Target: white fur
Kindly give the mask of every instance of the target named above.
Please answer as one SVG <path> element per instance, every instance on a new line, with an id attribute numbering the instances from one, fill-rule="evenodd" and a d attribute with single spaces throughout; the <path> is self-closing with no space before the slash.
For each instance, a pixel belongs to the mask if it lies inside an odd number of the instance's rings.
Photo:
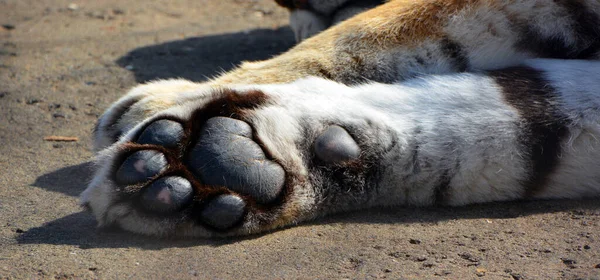
<path id="1" fill-rule="evenodd" d="M 93 145 L 96 153 L 112 144 L 116 141 L 111 137 L 115 129 L 123 130 L 119 134 L 129 131 L 140 122 L 157 112 L 198 97 L 195 93 L 201 88 L 206 88 L 206 85 L 180 79 L 154 81 L 137 87 L 111 105 L 99 119 L 97 123 L 97 128 L 98 132 L 95 136 Z M 122 108 L 127 107 L 132 102 L 136 102 L 123 113 Z M 109 126 L 115 123 L 115 128 Z"/>
<path id="2" fill-rule="evenodd" d="M 600 164 L 598 160 L 600 153 L 600 63 L 596 61 L 560 61 L 560 71 L 548 71 L 546 77 L 554 87 L 558 89 L 561 94 L 561 103 L 563 111 L 572 122 L 570 126 L 570 136 L 563 146 L 560 164 L 556 173 L 551 177 L 552 183 L 537 197 L 544 198 L 554 198 L 561 197 L 566 198 L 576 196 L 596 196 L 600 190 Z M 537 69 L 545 69 L 557 67 L 557 61 L 551 60 L 532 60 L 527 62 L 527 65 Z"/>
<path id="3" fill-rule="evenodd" d="M 319 193 L 329 186 L 300 182 L 287 188 L 294 190 L 290 200 L 273 211 L 277 215 L 295 213 L 285 223 L 294 223 L 331 212 L 380 205 L 432 205 L 435 187 L 444 175 L 451 175 L 446 203 L 451 205 L 520 199 L 526 194 L 521 184 L 531 172 L 521 153 L 518 140 L 520 113 L 504 100 L 502 89 L 486 74 L 461 73 L 423 77 L 392 85 L 374 83 L 351 87 L 318 78 L 308 78 L 281 85 L 240 85 L 231 87 L 241 94 L 250 90 L 257 89 L 267 94 L 270 100 L 269 104 L 252 110 L 246 120 L 252 125 L 258 137 L 287 172 L 292 172 L 302 177 L 310 176 L 305 157 L 313 151 L 300 149 L 299 143 L 314 138 L 331 124 L 354 128 L 354 138 L 366 139 L 363 148 L 388 151 L 377 162 L 380 174 L 373 197 L 329 198 L 319 197 Z M 527 65 L 545 72 L 551 86 L 555 87 L 559 96 L 558 108 L 572 120 L 568 125 L 569 135 L 562 145 L 563 149 L 558 167 L 536 198 L 571 198 L 600 194 L 600 111 L 600 62 L 580 61 L 530 60 Z M 193 111 L 202 107 L 215 97 L 206 87 L 187 93 L 188 100 L 139 123 L 115 144 L 98 155 L 99 168 L 92 182 L 81 196 L 82 203 L 89 205 L 100 224 L 117 223 L 129 230 L 142 233 L 211 236 L 211 232 L 189 221 L 174 225 L 165 220 L 141 217 L 129 202 L 114 203 L 115 187 L 108 173 L 119 153 L 119 146 L 129 141 L 147 123 L 165 116 L 176 116 L 182 119 L 189 119 Z M 271 227 L 258 225 L 258 215 L 251 211 L 245 219 L 242 227 L 228 234 L 254 233 Z M 166 81 L 154 85 L 161 90 L 170 87 L 172 93 L 186 86 Z M 140 90 L 135 88 L 124 100 L 137 96 Z M 302 134 L 309 127 L 315 134 Z M 418 145 L 417 161 L 412 160 Z"/>

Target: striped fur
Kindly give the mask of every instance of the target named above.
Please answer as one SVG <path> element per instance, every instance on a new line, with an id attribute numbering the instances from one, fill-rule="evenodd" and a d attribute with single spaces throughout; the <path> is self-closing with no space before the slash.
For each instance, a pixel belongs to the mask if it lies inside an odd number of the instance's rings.
<path id="1" fill-rule="evenodd" d="M 317 76 L 348 84 L 357 84 L 369 81 L 389 83 L 425 74 L 445 73 L 499 69 L 517 65 L 527 59 L 539 57 L 598 59 L 600 43 L 600 2 L 593 0 L 438 0 L 393 0 L 342 22 L 304 41 L 284 54 L 265 61 L 244 63 L 237 68 L 206 83 L 189 85 L 188 89 L 233 84 L 288 83 L 307 76 Z M 106 118 L 115 114 L 111 109 L 100 119 L 94 148 L 98 150 L 114 143 L 114 139 L 105 135 L 119 135 L 147 117 L 172 105 L 179 98 L 172 94 L 160 94 L 161 90 L 150 84 L 136 89 L 145 100 L 127 107 L 127 113 L 108 123 Z"/>
<path id="2" fill-rule="evenodd" d="M 412 205 L 461 205 L 494 201 L 545 198 L 575 198 L 600 195 L 600 140 L 600 61 L 531 60 L 521 66 L 483 73 L 465 73 L 427 76 L 391 85 L 371 83 L 351 87 L 319 78 L 307 78 L 288 84 L 232 86 L 227 92 L 236 92 L 237 99 L 245 100 L 260 93 L 261 103 L 234 114 L 223 111 L 224 115 L 237 117 L 251 124 L 261 144 L 291 177 L 286 182 L 284 197 L 266 212 L 264 207 L 250 205 L 246 218 L 239 226 L 227 231 L 214 231 L 190 220 L 148 216 L 132 202 L 121 199 L 107 169 L 100 170 L 81 198 L 89 206 L 102 224 L 116 223 L 129 230 L 147 234 L 204 236 L 246 234 L 268 230 L 334 212 L 377 206 Z M 210 110 L 227 107 L 210 105 L 220 102 L 213 90 L 208 88 L 192 93 L 197 97 L 192 101 L 170 108 L 139 124 L 114 146 L 100 153 L 99 166 L 113 166 L 122 156 L 123 150 L 147 124 L 157 119 L 197 119 L 198 112 L 206 116 Z M 315 160 L 312 150 L 313 140 L 332 123 L 348 130 L 362 150 L 359 160 L 349 164 L 331 165 Z"/>
<path id="3" fill-rule="evenodd" d="M 598 35 L 600 31 L 600 2 L 593 0 L 554 1 L 550 0 L 518 0 L 504 1 L 482 0 L 426 0 L 422 1 L 396 0 L 382 5 L 347 20 L 303 42 L 285 54 L 265 62 L 243 64 L 240 68 L 216 79 L 216 83 L 248 83 L 285 82 L 311 75 L 326 77 L 345 83 L 359 83 L 368 80 L 380 82 L 392 82 L 421 74 L 454 72 L 458 70 L 481 70 L 498 69 L 518 64 L 525 59 L 537 57 L 558 58 L 581 58 L 590 59 L 598 57 Z M 270 72 L 287 73 L 270 81 Z M 465 59 L 455 59 L 457 54 Z"/>
<path id="4" fill-rule="evenodd" d="M 248 234 L 285 226 L 329 213 L 381 205 L 452 205 L 521 199 L 572 198 L 600 194 L 597 158 L 600 108 L 600 62 L 593 61 L 600 55 L 600 2 L 593 0 L 394 0 L 343 21 L 304 41 L 280 56 L 262 62 L 249 62 L 206 83 L 199 84 L 181 80 L 160 81 L 138 86 L 108 109 L 98 122 L 94 137 L 98 168 L 94 179 L 82 195 L 82 204 L 89 206 L 101 225 L 115 223 L 128 230 L 149 234 L 202 236 Z M 287 173 L 285 190 L 277 203 L 266 208 L 245 197 L 250 206 L 240 225 L 226 231 L 214 231 L 183 216 L 176 221 L 147 215 L 132 202 L 120 195 L 111 173 L 128 148 L 143 149 L 130 142 L 152 121 L 164 118 L 193 122 L 192 116 L 221 110 L 207 107 L 225 103 L 216 96 L 224 90 L 240 95 L 261 92 L 268 98 L 260 104 L 232 114 L 252 125 L 259 144 Z M 345 128 L 361 148 L 360 160 L 341 166 L 326 166 L 312 154 L 312 141 L 332 123 Z M 333 23 L 337 8 L 360 1 L 309 1 L 291 1 L 302 4 L 292 14 L 304 13 L 308 20 L 320 20 L 316 33 Z M 315 14 L 316 2 L 324 4 L 341 2 L 332 12 Z M 588 60 L 532 60 L 539 57 Z M 226 100 L 234 108 L 236 100 Z"/>

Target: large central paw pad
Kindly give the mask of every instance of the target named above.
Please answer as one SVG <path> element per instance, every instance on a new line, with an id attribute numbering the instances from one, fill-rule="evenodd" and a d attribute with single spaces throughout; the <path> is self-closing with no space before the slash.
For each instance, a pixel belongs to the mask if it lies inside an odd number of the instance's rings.
<path id="1" fill-rule="evenodd" d="M 157 120 L 144 127 L 133 142 L 128 144 L 131 150 L 114 170 L 114 181 L 123 189 L 133 185 L 133 197 L 139 210 L 154 215 L 164 216 L 186 213 L 202 224 L 218 230 L 226 230 L 239 224 L 248 210 L 248 199 L 259 204 L 268 204 L 274 202 L 280 195 L 284 186 L 286 173 L 280 165 L 269 159 L 259 144 L 255 141 L 253 129 L 244 121 L 223 117 L 214 117 L 205 121 L 197 133 L 191 133 L 199 138 L 190 140 L 190 134 L 184 127 L 195 127 L 189 123 L 165 119 Z M 185 143 L 191 143 L 188 148 Z"/>
<path id="2" fill-rule="evenodd" d="M 254 197 L 260 203 L 267 203 L 273 201 L 278 195 L 283 187 L 285 179 L 285 172 L 280 165 L 267 159 L 262 149 L 252 138 L 252 129 L 247 123 L 234 119 L 222 117 L 216 117 L 208 120 L 201 131 L 199 140 L 191 152 L 189 165 L 194 173 L 200 178 L 204 184 L 221 186 L 225 186 L 234 191 Z"/>

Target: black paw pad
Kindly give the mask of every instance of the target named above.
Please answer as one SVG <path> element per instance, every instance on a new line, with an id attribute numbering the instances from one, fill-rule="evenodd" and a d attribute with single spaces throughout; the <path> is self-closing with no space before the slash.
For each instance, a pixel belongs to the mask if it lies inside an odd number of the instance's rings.
<path id="1" fill-rule="evenodd" d="M 317 157 L 324 162 L 329 163 L 340 163 L 356 159 L 360 156 L 360 148 L 347 131 L 341 127 L 334 125 L 332 125 L 315 140 L 314 145 L 314 150 Z"/>
<path id="2" fill-rule="evenodd" d="M 190 166 L 194 173 L 201 178 L 203 183 L 209 185 L 224 186 L 234 191 L 251 196 L 259 203 L 267 203 L 273 201 L 278 195 L 283 187 L 285 179 L 285 172 L 280 165 L 267 159 L 261 147 L 252 140 L 252 129 L 246 122 L 224 117 L 216 117 L 208 120 L 200 134 L 200 139 L 191 152 Z"/>
<path id="3" fill-rule="evenodd" d="M 181 124 L 175 121 L 169 120 L 158 120 L 147 126 L 137 139 L 137 143 L 142 144 L 153 144 L 162 146 L 168 148 L 176 148 L 178 144 L 183 136 L 184 132 L 183 128 Z"/>
<path id="4" fill-rule="evenodd" d="M 219 229 L 228 229 L 240 221 L 244 214 L 246 204 L 240 197 L 232 195 L 222 195 L 215 198 L 208 203 L 201 214 L 201 217 L 204 222 L 213 227 Z"/>
<path id="5" fill-rule="evenodd" d="M 162 153 L 152 150 L 143 150 L 134 153 L 125 160 L 118 169 L 115 175 L 116 183 L 124 185 L 130 185 L 140 183 L 148 180 L 163 171 L 167 165 L 167 161 L 165 157 Z"/>
<path id="6" fill-rule="evenodd" d="M 143 207 L 151 211 L 161 213 L 166 213 L 179 210 L 188 204 L 191 200 L 193 196 L 193 191 L 191 183 L 186 179 L 179 177 L 164 177 L 155 181 L 147 187 L 145 189 L 141 197 Z"/>

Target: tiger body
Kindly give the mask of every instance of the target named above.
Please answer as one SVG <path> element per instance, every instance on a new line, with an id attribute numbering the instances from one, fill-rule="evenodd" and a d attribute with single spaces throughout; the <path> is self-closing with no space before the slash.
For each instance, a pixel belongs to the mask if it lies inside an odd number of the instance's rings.
<path id="1" fill-rule="evenodd" d="M 302 42 L 284 54 L 265 61 L 247 63 L 208 82 L 199 84 L 181 80 L 161 81 L 139 86 L 119 100 L 99 120 L 95 134 L 98 170 L 82 197 L 82 203 L 90 208 L 102 226 L 115 223 L 128 230 L 147 234 L 206 236 L 248 234 L 285 226 L 330 213 L 377 206 L 416 205 L 453 205 L 522 199 L 575 198 L 600 195 L 600 170 L 597 162 L 600 127 L 600 62 L 595 61 L 600 53 L 600 1 L 498 0 L 447 1 L 443 0 L 414 1 L 394 0 L 345 20 Z M 532 58 L 554 58 L 579 60 L 553 60 Z"/>

